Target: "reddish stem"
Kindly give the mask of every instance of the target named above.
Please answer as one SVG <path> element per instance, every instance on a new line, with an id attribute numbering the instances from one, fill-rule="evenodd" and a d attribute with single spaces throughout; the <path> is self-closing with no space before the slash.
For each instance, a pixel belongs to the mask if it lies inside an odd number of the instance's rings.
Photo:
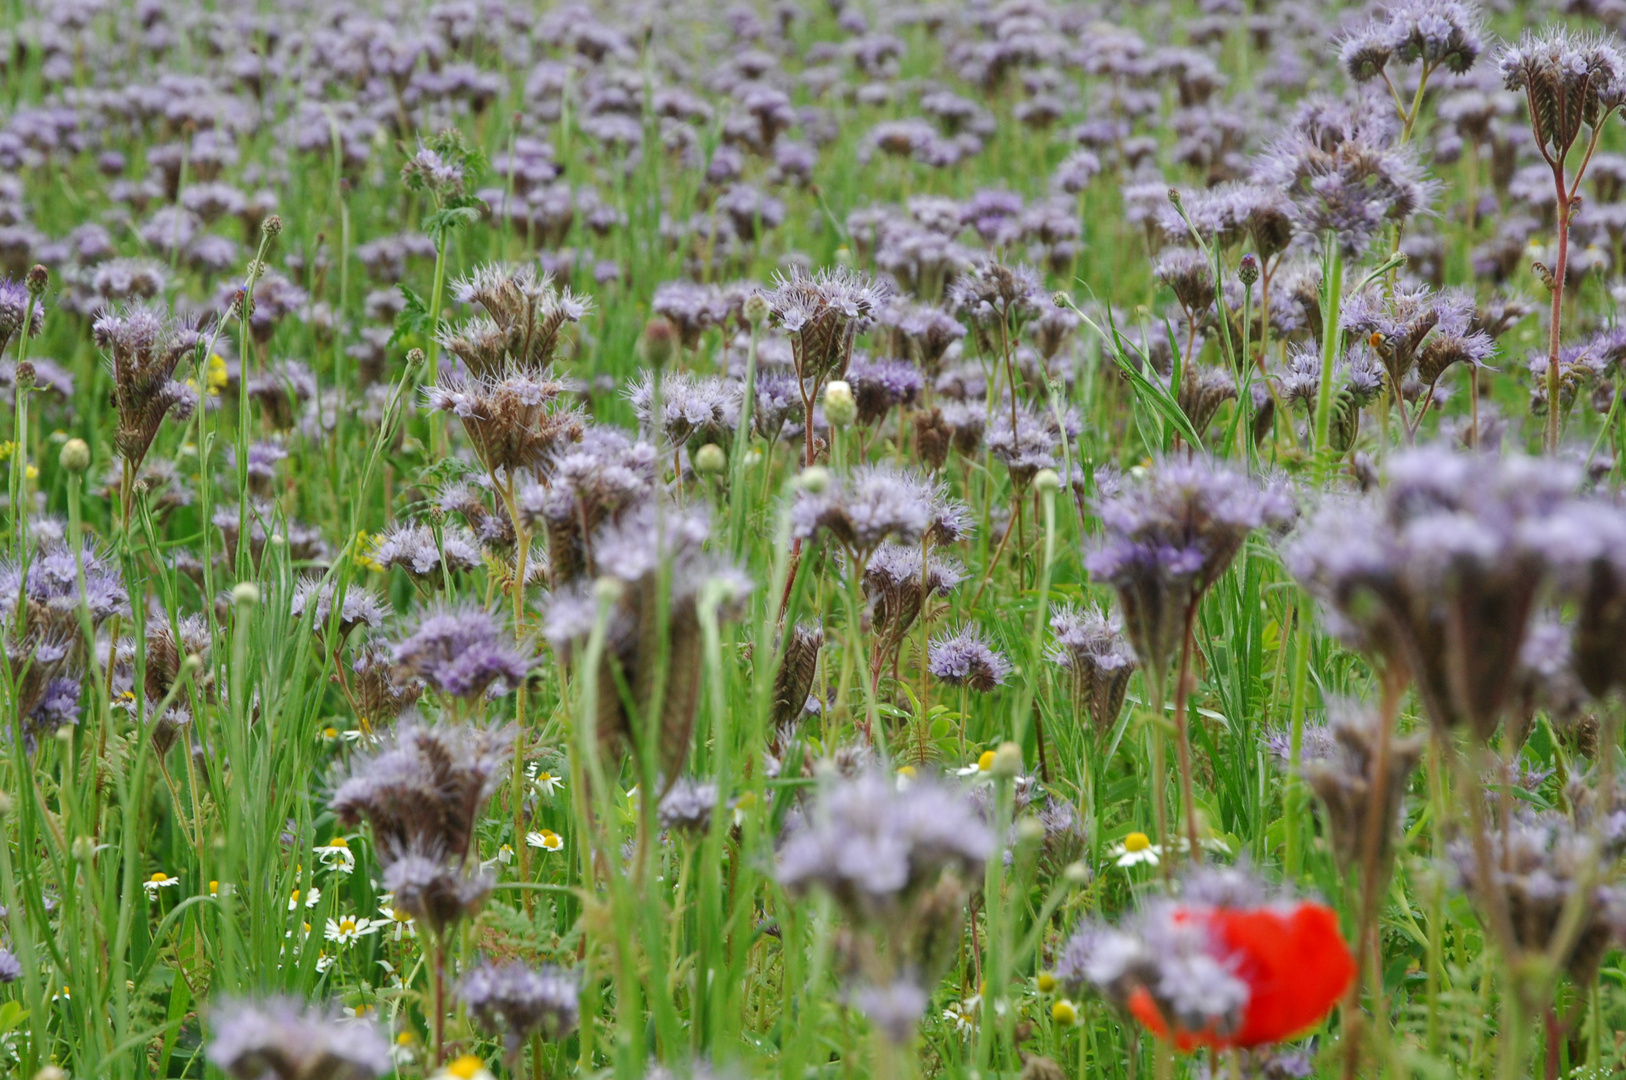
<path id="1" fill-rule="evenodd" d="M 1551 303 L 1547 380 L 1547 415 L 1546 448 L 1549 453 L 1557 453 L 1560 425 L 1560 377 L 1559 358 L 1563 296 L 1567 267 L 1571 200 L 1566 188 L 1562 162 L 1554 162 L 1553 170 L 1557 200 L 1558 232 L 1558 247 L 1555 265 L 1552 270 Z"/>

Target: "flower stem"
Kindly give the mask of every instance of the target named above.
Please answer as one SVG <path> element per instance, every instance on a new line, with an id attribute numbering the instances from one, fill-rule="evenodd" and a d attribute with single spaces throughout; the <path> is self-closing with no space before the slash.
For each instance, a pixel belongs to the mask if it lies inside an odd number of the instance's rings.
<path id="1" fill-rule="evenodd" d="M 1191 678 L 1191 662 L 1195 622 L 1200 599 L 1194 598 L 1187 610 L 1175 686 L 1175 723 L 1177 756 L 1180 775 L 1181 795 L 1192 862 L 1203 862 L 1198 833 L 1192 773 L 1193 772 L 1188 726 L 1188 702 Z"/>
<path id="2" fill-rule="evenodd" d="M 1315 412 L 1313 451 L 1318 455 L 1328 446 L 1332 396 L 1332 381 L 1340 338 L 1339 321 L 1344 268 L 1342 253 L 1335 238 L 1330 235 L 1323 240 L 1326 251 L 1322 298 L 1322 360 Z"/>
<path id="3" fill-rule="evenodd" d="M 1560 350 L 1564 287 L 1567 270 L 1569 233 L 1571 222 L 1571 201 L 1566 188 L 1561 162 L 1554 165 L 1554 177 L 1557 199 L 1557 254 L 1552 274 L 1550 320 L 1546 379 L 1547 413 L 1545 448 L 1549 454 L 1556 453 L 1560 434 Z"/>

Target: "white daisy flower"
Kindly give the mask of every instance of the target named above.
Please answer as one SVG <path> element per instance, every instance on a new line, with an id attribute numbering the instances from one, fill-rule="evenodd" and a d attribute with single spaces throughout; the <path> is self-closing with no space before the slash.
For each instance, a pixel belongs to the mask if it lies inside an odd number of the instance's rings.
<path id="1" fill-rule="evenodd" d="M 563 850 L 563 840 L 558 834 L 550 830 L 544 829 L 539 831 L 529 832 L 526 837 L 526 842 L 529 847 L 552 851 Z"/>
<path id="2" fill-rule="evenodd" d="M 404 937 L 416 937 L 414 918 L 403 909 L 394 906 L 387 894 L 381 898 L 380 912 L 385 918 L 378 921 L 380 926 L 389 926 L 392 939 L 400 942 Z"/>
<path id="3" fill-rule="evenodd" d="M 338 919 L 330 918 L 326 920 L 325 938 L 340 945 L 348 945 L 362 937 L 374 933 L 377 929 L 372 920 L 347 915 Z"/>
<path id="4" fill-rule="evenodd" d="M 466 1054 L 449 1062 L 432 1075 L 431 1080 L 495 1080 L 494 1076 L 486 1066 L 483 1060 L 471 1054 Z"/>
<path id="5" fill-rule="evenodd" d="M 149 899 L 155 899 L 161 889 L 177 887 L 180 883 L 180 879 L 160 871 L 152 874 L 150 878 L 142 884 Z"/>
<path id="6" fill-rule="evenodd" d="M 355 864 L 355 856 L 344 836 L 334 836 L 327 844 L 315 847 L 314 851 L 321 863 L 329 869 L 346 874 L 353 872 Z"/>
<path id="7" fill-rule="evenodd" d="M 1114 858 L 1117 866 L 1126 868 L 1138 865 L 1159 865 L 1163 852 L 1162 847 L 1151 843 L 1150 839 L 1146 834 L 1139 832 L 1132 832 L 1125 837 L 1123 841 L 1109 850 L 1109 856 Z"/>
<path id="8" fill-rule="evenodd" d="M 977 761 L 957 770 L 957 775 L 964 777 L 975 776 L 981 773 L 986 773 L 991 770 L 995 756 L 995 751 L 990 749 L 982 752 Z"/>
<path id="9" fill-rule="evenodd" d="M 540 763 L 533 763 L 528 767 L 527 774 L 540 796 L 547 797 L 553 797 L 564 785 L 564 779 L 541 769 Z"/>

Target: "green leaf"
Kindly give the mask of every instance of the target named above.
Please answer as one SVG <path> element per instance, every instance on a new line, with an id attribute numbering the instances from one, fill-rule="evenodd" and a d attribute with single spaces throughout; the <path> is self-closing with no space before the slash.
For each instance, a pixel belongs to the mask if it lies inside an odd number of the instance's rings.
<path id="1" fill-rule="evenodd" d="M 1113 321 L 1109 307 L 1108 312 L 1108 327 L 1111 335 L 1104 335 L 1113 360 L 1130 381 L 1138 397 L 1151 406 L 1167 423 L 1171 424 L 1192 447 L 1202 450 L 1202 442 L 1190 422 L 1168 390 L 1159 383 L 1151 379 L 1129 358 L 1122 338 Z"/>
<path id="2" fill-rule="evenodd" d="M 448 204 L 428 217 L 424 223 L 424 231 L 438 246 L 443 243 L 446 236 L 457 229 L 477 223 L 480 216 L 480 208 L 485 205 L 471 195 L 447 200 Z"/>
<path id="3" fill-rule="evenodd" d="M 393 333 L 388 342 L 389 347 L 406 344 L 411 340 L 424 341 L 430 337 L 434 329 L 427 305 L 421 297 L 404 284 L 397 284 L 405 302 L 403 310 L 396 316 Z"/>

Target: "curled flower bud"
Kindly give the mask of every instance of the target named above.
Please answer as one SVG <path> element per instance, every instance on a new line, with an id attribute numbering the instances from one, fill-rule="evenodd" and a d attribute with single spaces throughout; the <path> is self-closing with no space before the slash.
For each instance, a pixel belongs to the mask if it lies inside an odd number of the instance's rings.
<path id="1" fill-rule="evenodd" d="M 36 263 L 28 272 L 26 279 L 27 288 L 30 294 L 37 299 L 45 292 L 49 282 L 49 273 L 46 267 Z"/>
<path id="2" fill-rule="evenodd" d="M 262 222 L 262 230 L 265 235 L 269 237 L 276 237 L 282 232 L 283 224 L 279 214 L 271 214 Z"/>

